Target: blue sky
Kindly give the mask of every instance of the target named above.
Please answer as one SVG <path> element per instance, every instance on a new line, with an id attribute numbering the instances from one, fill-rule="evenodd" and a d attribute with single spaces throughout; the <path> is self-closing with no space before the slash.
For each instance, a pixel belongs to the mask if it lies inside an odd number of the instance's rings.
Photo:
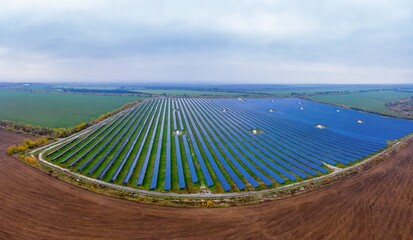
<path id="1" fill-rule="evenodd" d="M 117 0 L 1 0 L 0 5 L 0 81 L 107 82 L 123 81 L 129 82 L 250 83 L 413 83 L 413 5 L 412 1 L 392 0 L 335 0 L 325 1 L 215 0 L 201 1 Z"/>

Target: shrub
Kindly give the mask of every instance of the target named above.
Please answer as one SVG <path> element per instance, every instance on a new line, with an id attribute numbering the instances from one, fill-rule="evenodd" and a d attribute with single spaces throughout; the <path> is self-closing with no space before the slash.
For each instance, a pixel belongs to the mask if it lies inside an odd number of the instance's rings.
<path id="1" fill-rule="evenodd" d="M 7 152 L 9 155 L 12 155 L 17 153 L 17 147 L 19 146 L 15 145 L 11 145 L 13 146 L 8 147 Z"/>
<path id="2" fill-rule="evenodd" d="M 19 159 L 26 162 L 31 165 L 36 166 L 40 165 L 39 164 L 35 158 L 30 156 L 26 156 L 22 154 L 20 154 L 19 157 Z"/>
<path id="3" fill-rule="evenodd" d="M 19 153 L 21 154 L 27 151 L 35 148 L 44 146 L 48 144 L 48 143 L 54 139 L 46 137 L 42 137 L 33 141 L 29 139 L 25 139 L 23 142 L 23 144 L 16 145 L 16 144 L 9 147 L 8 147 L 7 152 L 10 156 L 11 155 Z"/>
<path id="4" fill-rule="evenodd" d="M 88 123 L 82 122 L 84 123 L 81 123 L 74 127 L 74 132 L 78 132 L 88 127 L 89 126 Z"/>
<path id="5" fill-rule="evenodd" d="M 41 137 L 43 138 L 39 138 L 35 140 L 35 146 L 38 147 L 44 146 L 48 144 L 49 143 L 49 139 L 46 137 Z"/>
<path id="6" fill-rule="evenodd" d="M 35 142 L 29 139 L 25 139 L 23 142 L 26 146 L 27 144 L 28 149 L 34 148 L 36 144 L 35 143 Z"/>
<path id="7" fill-rule="evenodd" d="M 28 145 L 24 144 L 20 145 L 18 145 L 17 149 L 18 150 L 16 151 L 21 153 L 27 151 L 29 149 Z"/>

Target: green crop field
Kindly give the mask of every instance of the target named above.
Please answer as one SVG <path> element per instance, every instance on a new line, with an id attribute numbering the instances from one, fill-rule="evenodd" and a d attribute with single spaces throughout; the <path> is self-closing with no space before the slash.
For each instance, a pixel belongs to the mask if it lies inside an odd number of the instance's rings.
<path id="1" fill-rule="evenodd" d="M 129 102 L 137 100 L 137 97 L 129 96 L 106 96 L 92 95 L 70 94 L 46 93 L 38 93 L 19 91 L 14 91 L 0 90 L 0 119 L 37 125 L 54 128 L 65 127 L 72 127 L 82 122 L 88 121 L 102 114 L 116 109 Z"/>
<path id="2" fill-rule="evenodd" d="M 364 110 L 378 113 L 391 115 L 397 117 L 402 117 L 402 115 L 386 108 L 385 103 L 413 96 L 413 93 L 406 92 L 388 91 L 379 91 L 375 92 L 371 92 L 357 93 L 334 95 L 325 95 L 313 96 L 309 97 L 310 99 L 322 102 L 335 104 L 345 106 L 356 108 Z"/>
<path id="3" fill-rule="evenodd" d="M 352 88 L 348 87 L 350 88 L 329 88 L 309 89 L 300 89 L 280 90 L 262 90 L 257 92 L 260 93 L 271 94 L 282 97 L 288 96 L 294 93 L 297 94 L 309 95 L 325 92 L 342 92 L 346 91 L 351 92 L 355 92 L 363 90 L 369 90 L 372 88 L 355 88 L 357 87 Z"/>
<path id="4" fill-rule="evenodd" d="M 320 87 L 309 85 L 297 85 L 295 88 L 293 87 L 289 89 L 281 90 L 283 89 L 274 90 L 268 89 L 270 90 L 250 91 L 246 92 L 252 92 L 268 94 L 272 94 L 277 96 L 282 97 L 288 96 L 293 94 L 308 95 L 316 95 L 322 93 L 326 93 L 341 92 L 344 94 L 354 93 L 358 93 L 364 91 L 375 91 L 379 90 L 384 91 L 392 91 L 398 86 L 387 86 L 373 85 L 369 86 L 361 85 L 363 86 L 352 85 L 348 86 L 344 85 L 338 85 L 334 87 L 326 87 L 320 86 Z M 404 90 L 409 90 L 409 88 L 404 88 Z"/>

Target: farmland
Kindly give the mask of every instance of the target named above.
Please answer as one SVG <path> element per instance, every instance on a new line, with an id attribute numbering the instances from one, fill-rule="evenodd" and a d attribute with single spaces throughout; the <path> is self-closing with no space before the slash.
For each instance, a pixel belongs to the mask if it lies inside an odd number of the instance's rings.
<path id="1" fill-rule="evenodd" d="M 314 87 L 316 86 L 308 87 L 298 87 L 301 85 L 297 85 L 299 86 L 295 88 L 294 87 L 286 90 L 278 89 L 274 90 L 270 90 L 250 91 L 253 92 L 271 94 L 280 97 L 285 97 L 293 95 L 317 95 L 321 94 L 344 93 L 346 94 L 351 93 L 356 93 L 365 91 L 369 91 L 378 90 L 378 88 L 384 86 L 358 86 L 350 85 L 348 86 L 344 85 L 340 85 L 333 87 L 334 86 L 326 87 Z"/>
<path id="2" fill-rule="evenodd" d="M 46 160 L 93 178 L 134 188 L 164 192 L 197 193 L 205 188 L 214 193 L 257 190 L 279 186 L 323 175 L 331 171 L 329 165 L 344 167 L 364 159 L 387 147 L 387 140 L 398 139 L 413 131 L 413 123 L 405 120 L 387 118 L 380 116 L 299 99 L 218 99 L 192 98 L 153 98 L 145 101 L 118 115 L 112 120 L 91 129 L 80 137 L 74 137 L 43 153 Z"/>
<path id="3" fill-rule="evenodd" d="M 319 95 L 309 97 L 310 99 L 322 102 L 335 104 L 337 105 L 346 106 L 363 110 L 373 112 L 389 115 L 397 117 L 403 117 L 403 115 L 389 109 L 385 105 L 386 103 L 406 98 L 413 96 L 413 92 L 384 91 L 376 91 L 374 92 L 362 92 L 346 94 Z"/>
<path id="4" fill-rule="evenodd" d="M 6 150 L 8 146 L 22 141 L 26 136 L 11 133 L 0 129 L 0 181 L 3 185 L 0 189 L 0 198 L 3 202 L 0 206 L 0 226 L 4 226 L 0 232 L 7 239 L 31 239 L 35 236 L 41 239 L 111 239 L 115 236 L 122 239 L 145 238 L 172 238 L 203 239 L 207 238 L 224 239 L 232 238 L 263 239 L 269 238 L 294 239 L 410 239 L 413 231 L 413 206 L 410 201 L 413 197 L 413 163 L 413 141 L 398 152 L 388 157 L 378 165 L 340 182 L 332 186 L 274 201 L 238 207 L 218 208 L 182 208 L 166 207 L 121 200 L 92 192 L 67 184 L 7 155 Z"/>
<path id="5" fill-rule="evenodd" d="M 70 94 L 44 93 L 39 93 L 20 91 L 16 91 L 0 90 L 0 119 L 18 122 L 23 122 L 29 124 L 55 128 L 64 127 L 72 127 L 82 122 L 86 122 L 102 114 L 118 108 L 126 103 L 134 101 L 138 99 L 137 97 L 127 96 L 104 96 L 92 95 Z"/>

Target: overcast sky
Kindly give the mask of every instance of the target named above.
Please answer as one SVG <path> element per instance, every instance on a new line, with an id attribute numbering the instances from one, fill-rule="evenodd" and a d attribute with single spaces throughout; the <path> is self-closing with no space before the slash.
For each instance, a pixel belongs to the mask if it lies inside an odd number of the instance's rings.
<path id="1" fill-rule="evenodd" d="M 328 0 L 323 1 L 249 0 L 162 1 L 153 0 L 0 0 L 0 81 L 37 81 L 106 82 L 125 81 L 129 82 L 252 83 L 413 83 L 413 2 L 409 0 Z"/>

